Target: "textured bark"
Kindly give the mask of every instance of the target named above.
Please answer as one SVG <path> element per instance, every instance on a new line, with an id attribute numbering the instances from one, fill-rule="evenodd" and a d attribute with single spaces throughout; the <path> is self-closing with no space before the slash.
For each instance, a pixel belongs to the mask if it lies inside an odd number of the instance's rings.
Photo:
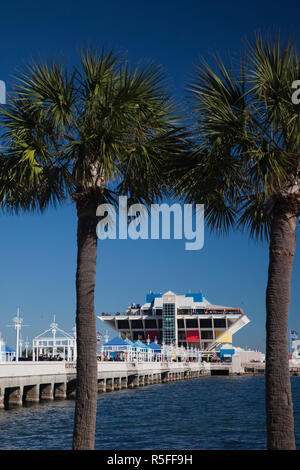
<path id="1" fill-rule="evenodd" d="M 78 228 L 77 237 L 78 254 L 77 259 L 76 288 L 77 301 L 76 318 L 77 340 L 77 382 L 75 412 L 73 443 L 73 450 L 90 450 L 94 449 L 96 419 L 97 397 L 96 321 L 94 307 L 94 296 L 96 275 L 97 242 L 96 227 L 97 223 L 96 214 L 96 206 L 93 200 L 89 204 L 84 204 L 77 202 Z"/>
<path id="2" fill-rule="evenodd" d="M 267 446 L 269 450 L 282 450 L 295 449 L 294 424 L 288 354 L 288 318 L 290 299 L 290 290 L 292 271 L 296 242 L 296 226 L 297 218 L 287 205 L 281 204 L 275 211 L 271 231 L 268 283 L 266 294 L 266 308 L 267 312 L 266 327 L 266 405 L 267 427 Z"/>

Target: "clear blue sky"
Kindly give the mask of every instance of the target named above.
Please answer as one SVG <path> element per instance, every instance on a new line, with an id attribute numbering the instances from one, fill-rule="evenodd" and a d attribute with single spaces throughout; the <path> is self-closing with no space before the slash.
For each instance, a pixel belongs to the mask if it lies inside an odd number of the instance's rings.
<path id="1" fill-rule="evenodd" d="M 137 0 L 105 2 L 97 0 L 77 1 L 15 1 L 1 3 L 0 20 L 0 80 L 6 81 L 9 90 L 12 78 L 17 69 L 33 58 L 52 59 L 59 57 L 70 65 L 77 64 L 79 48 L 86 45 L 104 46 L 127 52 L 130 60 L 152 60 L 163 66 L 170 81 L 170 89 L 179 101 L 184 95 L 186 85 L 200 56 L 208 59 L 212 53 L 237 57 L 243 40 L 253 38 L 254 31 L 280 29 L 283 38 L 292 35 L 299 41 L 299 0 L 279 2 L 253 0 L 249 2 L 215 0 L 211 2 L 198 0 L 141 2 Z M 96 312 L 109 311 L 123 311 L 132 302 L 143 302 L 148 290 L 163 292 L 170 289 L 178 293 L 201 290 L 211 302 L 223 305 L 241 306 L 251 320 L 250 324 L 234 336 L 234 345 L 254 347 L 264 350 L 265 332 L 265 293 L 268 263 L 268 247 L 249 240 L 247 234 L 235 233 L 226 238 L 219 238 L 206 231 L 204 248 L 200 251 L 185 251 L 183 241 L 107 241 L 99 243 L 96 294 Z M 0 216 L 0 330 L 9 345 L 14 345 L 15 335 L 13 329 L 7 327 L 19 306 L 25 324 L 31 325 L 22 329 L 22 336 L 30 339 L 47 329 L 55 314 L 60 327 L 70 332 L 75 322 L 76 219 L 74 205 L 66 204 L 60 208 L 48 210 L 44 215 Z M 293 276 L 289 327 L 300 331 L 300 322 L 298 312 L 300 271 L 299 256 L 296 252 Z M 98 321 L 98 329 L 105 329 Z"/>

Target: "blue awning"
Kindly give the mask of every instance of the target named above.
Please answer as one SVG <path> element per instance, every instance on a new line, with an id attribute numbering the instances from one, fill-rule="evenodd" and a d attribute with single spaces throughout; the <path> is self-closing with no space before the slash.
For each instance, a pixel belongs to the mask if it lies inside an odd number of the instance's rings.
<path id="1" fill-rule="evenodd" d="M 128 346 L 128 343 L 118 336 L 116 336 L 116 337 L 109 341 L 110 342 L 104 343 L 104 347 L 107 346 Z"/>
<path id="2" fill-rule="evenodd" d="M 111 355 L 112 351 L 115 354 L 119 352 L 128 352 L 133 349 L 131 345 L 118 336 L 108 342 L 103 344 L 103 351 L 107 353 L 108 351 Z"/>
<path id="3" fill-rule="evenodd" d="M 149 347 L 148 345 L 139 340 L 135 342 L 135 345 L 139 347 L 140 348 L 144 349 L 148 349 Z"/>
<path id="4" fill-rule="evenodd" d="M 157 343 L 153 342 L 149 344 L 149 347 L 155 351 L 153 352 L 159 352 L 157 353 L 161 352 L 161 348 Z"/>

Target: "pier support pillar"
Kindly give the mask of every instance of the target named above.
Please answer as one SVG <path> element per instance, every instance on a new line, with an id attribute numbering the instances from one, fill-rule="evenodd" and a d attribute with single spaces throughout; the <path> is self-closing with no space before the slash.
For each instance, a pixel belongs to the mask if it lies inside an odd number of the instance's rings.
<path id="1" fill-rule="evenodd" d="M 99 380 L 98 381 L 98 393 L 102 393 L 106 392 L 106 381 L 105 379 L 101 379 Z"/>
<path id="2" fill-rule="evenodd" d="M 22 406 L 23 396 L 23 387 L 14 387 L 12 388 L 8 388 L 6 389 L 7 397 L 7 401 L 9 406 Z"/>
<path id="3" fill-rule="evenodd" d="M 121 380 L 121 386 L 122 390 L 124 388 L 128 388 L 128 384 L 127 377 L 122 377 Z"/>
<path id="4" fill-rule="evenodd" d="M 54 387 L 53 383 L 49 383 L 51 384 L 41 384 L 40 387 L 40 399 L 43 400 L 54 400 Z"/>
<path id="5" fill-rule="evenodd" d="M 40 399 L 39 394 L 39 385 L 32 385 L 30 386 L 24 386 L 23 394 L 24 396 L 24 402 L 31 403 L 35 403 L 39 402 Z"/>
<path id="6" fill-rule="evenodd" d="M 115 378 L 114 379 L 114 390 L 121 390 L 122 386 L 121 383 L 121 378 L 119 377 Z"/>
<path id="7" fill-rule="evenodd" d="M 106 381 L 106 392 L 109 392 L 114 390 L 114 379 L 110 378 L 107 378 Z"/>
<path id="8" fill-rule="evenodd" d="M 66 383 L 56 383 L 54 386 L 54 398 L 57 399 L 65 399 L 67 396 L 66 388 Z"/>
<path id="9" fill-rule="evenodd" d="M 154 383 L 156 383 L 157 384 L 162 382 L 162 374 L 160 373 L 155 374 L 153 375 L 154 379 Z"/>
<path id="10" fill-rule="evenodd" d="M 149 379 L 150 381 L 149 376 L 150 375 L 145 375 L 144 378 L 144 385 L 149 385 Z"/>
<path id="11" fill-rule="evenodd" d="M 164 383 L 167 383 L 169 380 L 169 373 L 167 372 L 165 372 L 161 374 L 162 376 L 162 380 L 160 380 Z"/>
<path id="12" fill-rule="evenodd" d="M 128 388 L 135 388 L 139 386 L 139 379 L 138 375 L 133 375 L 128 377 Z"/>
<path id="13" fill-rule="evenodd" d="M 0 409 L 3 409 L 4 407 L 4 389 L 2 388 L 0 388 Z"/>
<path id="14" fill-rule="evenodd" d="M 139 376 L 139 386 L 144 386 L 145 382 L 144 384 L 145 380 L 145 377 L 143 376 Z"/>

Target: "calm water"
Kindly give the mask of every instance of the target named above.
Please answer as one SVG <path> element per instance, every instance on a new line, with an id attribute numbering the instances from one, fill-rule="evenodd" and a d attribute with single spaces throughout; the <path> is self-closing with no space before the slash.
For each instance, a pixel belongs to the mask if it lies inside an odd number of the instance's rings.
<path id="1" fill-rule="evenodd" d="M 193 449 L 224 449 L 228 450 L 265 449 L 264 386 L 264 377 L 209 377 L 150 386 L 135 390 L 127 390 L 99 395 L 95 449 L 111 450 L 140 449 L 158 450 Z M 64 400 L 4 411 L 0 409 L 0 450 L 60 450 L 71 449 L 74 412 L 74 401 Z M 297 448 L 300 448 L 300 378 L 292 378 L 292 385 L 294 405 Z"/>

